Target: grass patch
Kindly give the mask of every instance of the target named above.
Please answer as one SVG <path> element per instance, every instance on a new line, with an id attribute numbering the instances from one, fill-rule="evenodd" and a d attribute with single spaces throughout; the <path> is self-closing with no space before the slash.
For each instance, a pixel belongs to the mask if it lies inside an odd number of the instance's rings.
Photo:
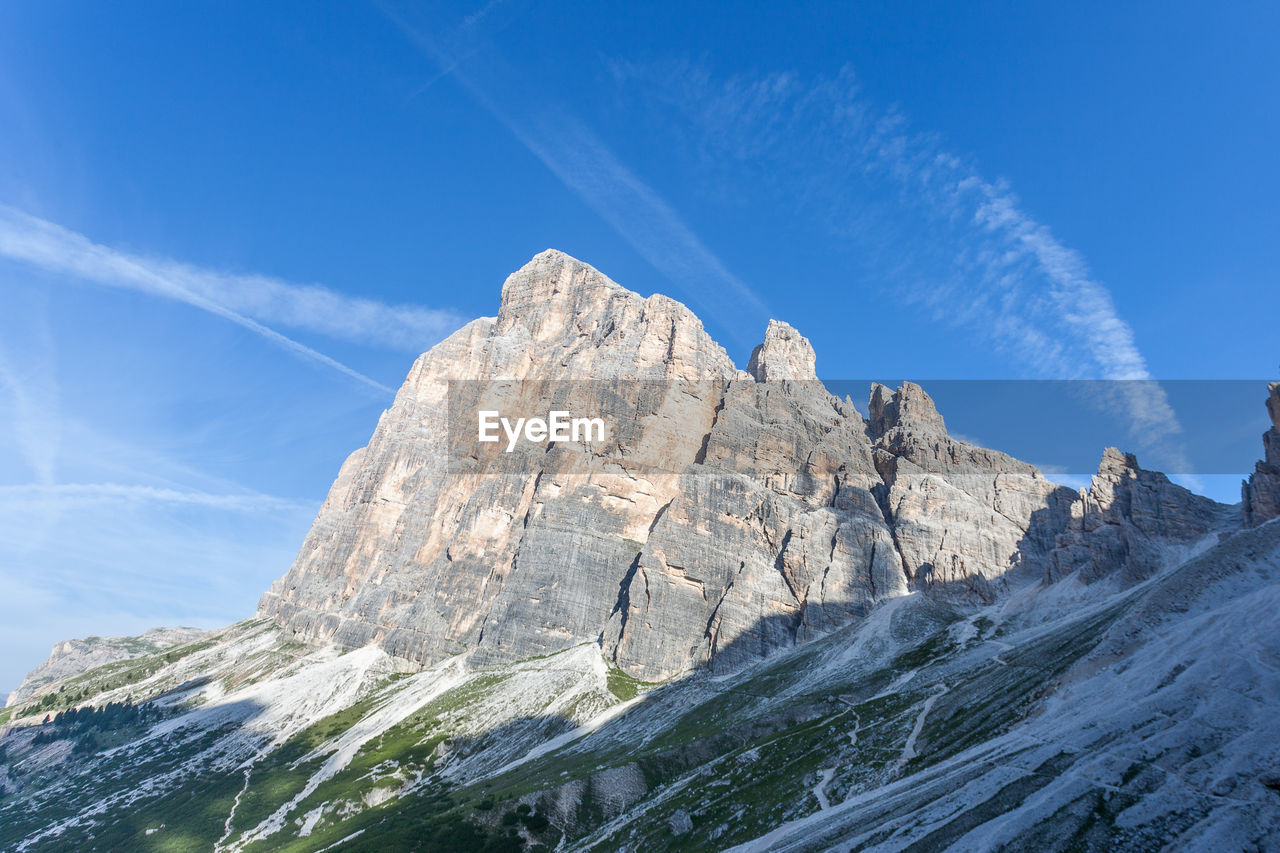
<path id="1" fill-rule="evenodd" d="M 623 701 L 629 701 L 649 689 L 650 685 L 631 676 L 617 667 L 610 665 L 606 675 L 606 687 L 614 696 Z"/>

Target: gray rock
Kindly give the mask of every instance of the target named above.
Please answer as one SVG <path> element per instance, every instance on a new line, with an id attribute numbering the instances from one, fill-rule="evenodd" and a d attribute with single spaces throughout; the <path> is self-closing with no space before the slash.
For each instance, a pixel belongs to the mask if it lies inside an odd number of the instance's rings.
<path id="1" fill-rule="evenodd" d="M 1271 382 L 1268 388 L 1269 395 L 1266 404 L 1272 425 L 1263 435 L 1264 458 L 1256 464 L 1255 471 L 1242 487 L 1242 511 L 1244 523 L 1248 526 L 1254 526 L 1280 516 L 1280 382 Z"/>
<path id="2" fill-rule="evenodd" d="M 792 326 L 771 321 L 745 372 L 738 369 L 687 308 L 663 296 L 641 297 L 562 253 L 547 250 L 505 281 L 498 316 L 474 321 L 418 359 L 367 446 L 347 458 L 293 566 L 261 599 L 259 611 L 301 639 L 357 647 L 372 643 L 420 665 L 465 652 L 478 662 L 544 655 L 592 641 L 623 670 L 645 680 L 664 680 L 702 665 L 727 670 L 860 619 L 878 601 L 917 589 L 964 604 L 989 601 L 1016 573 L 1039 578 L 1082 497 L 1047 480 L 1033 466 L 947 436 L 945 422 L 920 386 L 872 387 L 869 422 L 816 381 L 814 349 Z M 601 445 L 525 444 L 515 453 L 477 442 L 461 427 L 479 406 L 545 412 L 552 401 L 573 411 L 604 414 L 615 430 Z"/>
<path id="3" fill-rule="evenodd" d="M 856 411 L 812 382 L 733 382 L 727 388 L 718 417 L 707 438 L 702 463 L 685 470 L 678 493 L 652 528 L 620 598 L 620 611 L 604 638 L 618 665 L 643 678 L 661 679 L 709 662 L 726 669 L 806 639 L 864 614 L 876 599 L 906 593 L 906 583 L 890 531 L 870 490 L 878 483 L 861 419 Z"/>
<path id="4" fill-rule="evenodd" d="M 944 420 L 922 387 L 907 382 L 895 392 L 876 384 L 870 394 L 868 433 L 874 441 L 874 458 L 885 487 L 879 492 L 911 585 L 950 599 L 990 601 L 1005 585 L 1010 572 L 1040 573 L 1059 531 L 1064 527 L 1075 492 L 1047 481 L 1038 469 L 1004 454 L 950 438 Z"/>
<path id="5" fill-rule="evenodd" d="M 763 343 L 754 349 L 746 371 L 761 382 L 786 380 L 807 381 L 816 380 L 816 356 L 809 341 L 790 325 L 777 320 L 771 320 L 768 325 Z"/>
<path id="6" fill-rule="evenodd" d="M 196 628 L 178 627 L 165 627 L 148 630 L 137 637 L 92 637 L 62 641 L 54 646 L 48 659 L 27 673 L 20 686 L 8 695 L 6 707 L 43 694 L 65 680 L 102 665 L 149 654 L 179 645 L 196 641 L 206 636 L 208 632 Z"/>
<path id="7" fill-rule="evenodd" d="M 1224 521 L 1223 506 L 1170 482 L 1163 474 L 1142 469 L 1133 454 L 1125 454 L 1115 448 L 1107 448 L 1089 489 L 1080 491 L 1080 500 L 1072 506 L 1069 527 L 1059 536 L 1048 577 L 1055 580 L 1078 570 L 1086 583 L 1114 574 L 1129 583 L 1147 578 L 1160 565 L 1169 563 L 1170 548 L 1191 546 Z"/>
<path id="8" fill-rule="evenodd" d="M 292 569 L 264 595 L 259 610 L 300 637 L 357 646 L 377 642 L 394 654 L 423 664 L 469 649 L 481 660 L 544 654 L 594 640 L 625 670 L 648 679 L 667 678 L 717 657 L 727 663 L 748 660 L 860 616 L 876 598 L 905 592 L 905 581 L 889 529 L 871 493 L 878 481 L 861 417 L 814 380 L 814 354 L 808 342 L 785 323 L 771 323 L 748 372 L 739 371 L 685 307 L 660 295 L 644 299 L 562 253 L 544 252 L 506 281 L 497 318 L 475 321 L 419 359 L 368 446 L 347 459 Z M 444 438 L 450 379 L 479 380 L 485 393 L 522 395 L 541 380 L 593 380 L 573 385 L 582 409 L 604 408 L 621 424 L 607 461 L 558 450 L 520 459 L 459 457 Z"/>

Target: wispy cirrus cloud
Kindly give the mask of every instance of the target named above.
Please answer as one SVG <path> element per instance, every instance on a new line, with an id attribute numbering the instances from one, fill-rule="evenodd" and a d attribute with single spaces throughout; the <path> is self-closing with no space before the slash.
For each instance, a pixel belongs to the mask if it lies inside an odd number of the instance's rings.
<path id="1" fill-rule="evenodd" d="M 0 346 L 0 420 L 11 432 L 17 454 L 30 472 L 32 482 L 0 485 L 0 513 L 8 524 L 3 546 L 27 553 L 47 545 L 53 537 L 53 531 L 68 518 L 86 518 L 86 514 L 184 508 L 258 515 L 307 513 L 315 508 L 303 502 L 257 492 L 220 478 L 211 477 L 149 449 L 128 446 L 64 417 L 59 404 L 59 384 L 51 352 L 41 352 L 38 343 L 43 317 L 34 316 L 35 335 L 29 335 L 21 366 Z M 60 470 L 66 467 L 63 440 L 81 455 L 98 455 L 109 476 L 117 474 L 143 482 L 58 482 Z M 183 484 L 172 477 L 203 481 L 203 488 Z"/>
<path id="2" fill-rule="evenodd" d="M 0 412 L 9 411 L 8 421 L 18 450 L 38 484 L 49 484 L 54 482 L 62 431 L 59 400 L 59 386 L 53 360 L 53 347 L 46 316 L 41 311 L 34 313 L 28 327 L 32 340 L 28 342 L 27 357 L 20 363 L 13 358 L 5 347 L 0 344 Z"/>
<path id="3" fill-rule="evenodd" d="M 251 492 L 240 494 L 214 494 L 197 490 L 117 483 L 64 483 L 58 484 L 8 485 L 0 486 L 0 507 L 21 507 L 27 509 L 44 506 L 68 507 L 102 503 L 111 504 L 163 504 L 175 506 L 189 506 L 236 512 L 253 512 L 302 511 L 314 509 L 310 504 L 266 494 Z"/>
<path id="4" fill-rule="evenodd" d="M 879 109 L 862 94 L 853 70 L 847 67 L 834 76 L 811 78 L 785 72 L 719 79 L 697 65 L 681 61 L 644 67 L 616 60 L 609 65 L 620 88 L 645 101 L 705 163 L 707 172 L 750 186 L 763 186 L 827 231 L 835 242 L 857 241 L 861 251 L 878 242 L 887 259 L 877 267 L 895 285 L 908 284 L 908 297 L 933 309 L 940 320 L 971 327 L 976 334 L 997 337 L 1024 358 L 1026 368 L 1056 378 L 1149 379 L 1149 374 L 1130 327 L 1118 314 L 1109 291 L 1094 278 L 1083 258 L 1022 209 L 1018 198 L 1004 182 L 986 179 L 964 158 L 945 149 L 936 135 L 911 131 L 900 113 Z M 929 243 L 926 253 L 903 253 Z M 901 223 L 892 233 L 890 218 Z"/>
<path id="5" fill-rule="evenodd" d="M 729 333 L 738 336 L 744 322 L 760 323 L 772 316 L 764 300 L 710 249 L 677 211 L 657 191 L 623 163 L 610 148 L 585 122 L 545 92 L 534 91 L 526 76 L 509 68 L 476 31 L 477 22 L 492 16 L 493 2 L 442 37 L 440 28 L 416 24 L 405 13 L 383 5 L 383 11 L 439 69 L 427 85 L 450 75 L 486 110 L 505 127 L 572 192 L 642 256 L 653 267 L 679 287 L 689 301 L 725 320 Z M 467 61 L 481 55 L 484 61 Z"/>
<path id="6" fill-rule="evenodd" d="M 38 490 L 33 497 L 17 487 L 0 496 L 0 639 L 7 652 L 0 664 L 0 687 L 13 688 L 26 670 L 41 660 L 56 640 L 91 634 L 133 634 L 157 625 L 192 624 L 212 627 L 252 613 L 257 593 L 290 563 L 314 513 L 314 506 L 294 510 L 254 495 L 167 495 L 130 490 L 127 496 L 104 494 L 112 484 L 74 484 L 66 489 Z M 35 530 L 53 518 L 52 534 L 38 539 Z"/>
<path id="7" fill-rule="evenodd" d="M 143 257 L 98 244 L 79 233 L 5 205 L 0 205 L 0 256 L 81 281 L 133 291 L 185 303 L 240 325 L 292 354 L 330 368 L 386 394 L 391 388 L 265 324 L 276 323 L 337 339 L 416 352 L 422 352 L 463 322 L 454 312 L 410 306 L 394 306 L 367 299 L 349 297 L 320 286 L 294 284 L 266 276 L 225 274 L 166 259 Z"/>
<path id="8" fill-rule="evenodd" d="M 1094 275 L 1083 257 L 1027 212 L 1006 182 L 985 178 L 969 160 L 948 150 L 936 135 L 911 130 L 902 114 L 878 107 L 863 95 L 852 68 L 816 78 L 785 72 L 718 78 L 700 65 L 682 61 L 643 65 L 617 60 L 608 63 L 620 93 L 646 103 L 656 126 L 666 128 L 673 142 L 698 160 L 705 179 L 734 187 L 756 187 L 831 237 L 833 250 L 857 254 L 894 295 L 927 311 L 939 323 L 962 330 L 1007 355 L 1019 375 L 1052 378 L 1150 380 L 1150 372 L 1130 326 L 1120 315 L 1110 292 Z M 1182 430 L 1163 390 L 1154 381 L 1115 382 L 1108 401 L 1128 411 L 1130 437 L 1141 448 L 1153 450 L 1174 470 L 1190 470 L 1175 438 Z"/>
<path id="9" fill-rule="evenodd" d="M 713 286 L 728 300 L 765 319 L 771 313 L 762 299 L 721 261 L 658 193 L 628 169 L 596 135 L 569 113 L 547 111 L 527 122 L 505 113 L 496 104 L 489 106 L 526 148 L 661 273 L 690 290 L 693 301 L 707 304 L 707 296 L 699 288 Z M 714 300 L 710 307 L 722 312 L 726 301 Z"/>

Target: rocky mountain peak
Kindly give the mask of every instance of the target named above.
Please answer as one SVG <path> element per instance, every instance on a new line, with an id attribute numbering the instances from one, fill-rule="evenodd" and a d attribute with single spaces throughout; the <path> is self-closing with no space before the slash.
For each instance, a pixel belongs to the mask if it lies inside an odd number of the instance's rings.
<path id="1" fill-rule="evenodd" d="M 722 347 L 709 337 L 697 316 L 684 305 L 663 295 L 642 296 L 621 286 L 591 266 L 560 251 L 547 249 L 534 257 L 503 283 L 499 311 L 491 326 L 475 327 L 471 338 L 457 333 L 429 352 L 428 373 L 455 378 L 491 378 L 496 375 L 548 379 L 566 378 L 703 379 L 737 378 L 740 374 Z M 452 372 L 444 373 L 443 361 L 453 362 Z"/>
<path id="2" fill-rule="evenodd" d="M 48 659 L 30 671 L 17 689 L 10 693 L 5 704 L 12 706 L 50 689 L 64 679 L 95 667 L 148 654 L 203 639 L 209 633 L 201 629 L 186 627 L 162 627 L 151 629 L 136 637 L 90 637 L 60 641 L 54 645 Z"/>
<path id="3" fill-rule="evenodd" d="M 770 320 L 763 343 L 757 346 L 751 354 L 747 371 L 759 381 L 816 381 L 816 355 L 809 341 L 790 325 L 778 320 Z"/>
<path id="4" fill-rule="evenodd" d="M 1164 474 L 1141 468 L 1135 455 L 1110 446 L 1105 449 L 1089 489 L 1080 491 L 1080 500 L 1071 506 L 1071 518 L 1065 532 L 1059 536 L 1049 577 L 1061 577 L 1079 570 L 1081 579 L 1088 583 L 1113 574 L 1129 582 L 1145 578 L 1167 560 L 1169 547 L 1191 546 L 1223 523 L 1220 505 L 1171 482 Z"/>
<path id="5" fill-rule="evenodd" d="M 891 391 L 888 387 L 878 383 L 872 385 L 869 400 L 869 414 L 868 427 L 872 438 L 879 438 L 895 428 L 917 433 L 946 433 L 945 421 L 937 410 L 933 400 L 920 385 L 905 381 L 896 391 Z"/>
<path id="6" fill-rule="evenodd" d="M 1106 447 L 1103 452 L 1098 469 L 1093 481 L 1094 485 L 1093 492 L 1104 488 L 1112 491 L 1126 480 L 1138 479 L 1140 474 L 1153 472 L 1144 472 L 1139 465 L 1135 454 L 1125 452 L 1116 447 Z"/>
<path id="7" fill-rule="evenodd" d="M 1014 570 L 1037 578 L 1080 496 L 1045 479 L 1032 465 L 951 437 L 930 396 L 916 383 L 871 388 L 869 424 L 815 380 L 813 347 L 787 323 L 771 322 L 746 371 L 740 371 L 687 307 L 662 295 L 642 297 L 561 251 L 541 253 L 505 281 L 497 319 L 472 322 L 420 358 L 369 442 L 345 462 L 293 566 L 262 598 L 259 611 L 296 637 L 354 648 L 376 643 L 392 655 L 423 665 L 464 652 L 480 663 L 550 654 L 590 641 L 613 664 L 641 680 L 664 680 L 699 666 L 738 666 L 858 620 L 877 602 L 917 588 L 962 602 L 992 601 Z M 448 442 L 450 380 L 471 380 L 509 400 L 559 381 L 574 380 L 574 410 L 607 418 L 620 428 L 613 446 L 536 446 L 492 468 L 472 454 L 459 458 Z M 1166 521 L 1179 541 L 1202 529 L 1203 511 L 1168 482 L 1145 476 L 1130 457 L 1107 455 L 1089 508 L 1074 517 L 1086 560 L 1092 552 L 1084 534 L 1100 520 L 1137 529 L 1133 542 L 1158 541 Z"/>
<path id="8" fill-rule="evenodd" d="M 602 308 L 607 308 L 612 300 L 638 296 L 627 291 L 590 266 L 558 250 L 548 249 L 538 254 L 506 279 L 502 286 L 498 316 L 498 334 L 504 333 L 517 324 L 522 324 L 531 332 L 557 333 L 568 325 L 574 313 L 587 314 Z"/>

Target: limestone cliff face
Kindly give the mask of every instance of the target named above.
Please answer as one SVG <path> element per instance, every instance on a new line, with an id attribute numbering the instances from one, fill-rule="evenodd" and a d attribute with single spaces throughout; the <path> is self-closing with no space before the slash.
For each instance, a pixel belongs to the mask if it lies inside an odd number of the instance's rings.
<path id="1" fill-rule="evenodd" d="M 473 647 L 518 655 L 541 654 L 599 636 L 618 600 L 619 585 L 660 512 L 680 490 L 678 467 L 692 463 L 714 418 L 717 399 L 657 400 L 650 407 L 656 420 L 667 409 L 679 409 L 665 433 L 666 471 L 640 481 L 622 466 L 580 474 L 550 468 L 547 476 L 494 476 L 450 469 L 447 444 L 448 380 L 595 379 L 706 380 L 706 388 L 742 375 L 687 308 L 661 295 L 645 299 L 620 287 L 592 268 L 557 252 L 542 253 L 504 283 L 498 317 L 476 320 L 419 358 L 367 447 L 348 457 L 291 570 L 264 595 L 259 610 L 306 639 L 332 639 L 351 647 L 377 642 L 390 652 L 423 664 Z"/>
<path id="2" fill-rule="evenodd" d="M 644 678 L 661 679 L 712 660 L 743 661 L 857 616 L 879 597 L 905 592 L 906 582 L 889 529 L 870 491 L 879 483 L 861 417 L 815 382 L 813 349 L 793 328 L 775 322 L 752 360 L 753 373 L 740 372 L 684 306 L 662 296 L 642 298 L 560 252 L 545 252 L 506 281 L 497 318 L 476 320 L 420 358 L 367 446 L 347 459 L 291 571 L 264 595 L 259 610 L 304 638 L 358 646 L 373 642 L 421 664 L 468 649 L 482 656 L 531 656 L 589 641 L 600 642 L 621 667 Z M 630 430 L 618 452 L 604 463 L 549 451 L 530 468 L 494 475 L 449 458 L 446 434 L 448 380 L 663 380 L 613 384 L 593 402 L 620 416 Z"/>
<path id="3" fill-rule="evenodd" d="M 816 380 L 816 355 L 808 340 L 787 323 L 772 319 L 767 326 L 764 342 L 753 351 L 746 371 L 759 381 L 796 380 Z"/>
<path id="4" fill-rule="evenodd" d="M 1255 471 L 1244 485 L 1242 508 L 1245 525 L 1254 526 L 1280 516 L 1280 382 L 1271 382 L 1268 389 L 1269 393 L 1266 405 L 1273 426 L 1263 435 L 1264 449 L 1264 459 L 1258 462 Z"/>
<path id="5" fill-rule="evenodd" d="M 1142 580 L 1162 564 L 1168 564 L 1169 548 L 1191 546 L 1225 521 L 1224 507 L 1170 482 L 1165 475 L 1140 468 L 1135 456 L 1107 447 L 1089 489 L 1080 491 L 1080 500 L 1072 505 L 1069 525 L 1059 537 L 1050 571 L 1055 578 L 1079 571 L 1082 580 L 1090 582 L 1115 574 L 1127 582 Z"/>
<path id="6" fill-rule="evenodd" d="M 907 574 L 914 584 L 950 598 L 991 600 L 1006 584 L 1010 571 L 1040 573 L 1076 494 L 1047 480 L 1035 467 L 1001 453 L 950 438 L 943 419 L 923 388 L 910 382 L 894 392 L 879 384 L 872 387 L 869 408 L 870 429 L 877 469 L 883 478 L 882 497 Z"/>
<path id="7" fill-rule="evenodd" d="M 876 599 L 905 593 L 907 584 L 889 527 L 879 511 L 872 491 L 878 483 L 861 418 L 853 407 L 827 394 L 817 382 L 765 383 L 735 381 L 726 387 L 700 463 L 686 467 L 675 494 L 656 521 L 622 585 L 622 594 L 603 639 L 619 665 L 640 677 L 656 679 L 705 662 L 729 667 L 802 640 L 864 613 Z"/>
<path id="8" fill-rule="evenodd" d="M 347 458 L 293 566 L 262 598 L 259 611 L 301 638 L 356 647 L 376 642 L 391 653 L 423 665 L 465 651 L 478 660 L 544 655 L 581 643 L 596 643 L 618 667 L 647 680 L 663 680 L 695 667 L 731 668 L 860 618 L 876 601 L 918 589 L 963 603 L 989 601 L 1018 573 L 1038 577 L 1052 564 L 1059 533 L 1088 516 L 1082 496 L 1048 482 L 1032 465 L 951 438 L 933 403 L 919 386 L 872 387 L 868 421 L 816 381 L 814 350 L 794 328 L 774 320 L 742 372 L 687 308 L 663 296 L 640 297 L 565 254 L 548 250 L 505 282 L 497 318 L 477 319 L 418 359 L 368 445 Z M 451 379 L 507 403 L 527 402 L 549 388 L 579 410 L 607 414 L 617 428 L 603 449 L 544 444 L 514 456 L 458 448 L 450 441 Z"/>

